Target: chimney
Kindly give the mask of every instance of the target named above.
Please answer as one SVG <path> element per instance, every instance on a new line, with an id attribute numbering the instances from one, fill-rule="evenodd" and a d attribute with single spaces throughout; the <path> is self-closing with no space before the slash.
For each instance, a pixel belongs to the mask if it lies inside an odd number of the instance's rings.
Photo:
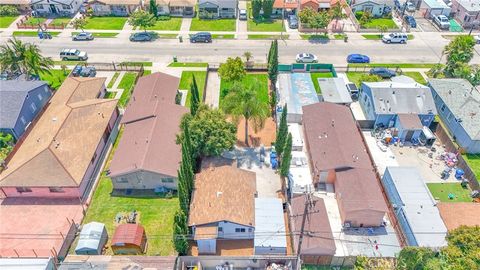
<path id="1" fill-rule="evenodd" d="M 332 127 L 336 126 L 335 125 L 335 120 L 333 118 L 331 122 Z"/>

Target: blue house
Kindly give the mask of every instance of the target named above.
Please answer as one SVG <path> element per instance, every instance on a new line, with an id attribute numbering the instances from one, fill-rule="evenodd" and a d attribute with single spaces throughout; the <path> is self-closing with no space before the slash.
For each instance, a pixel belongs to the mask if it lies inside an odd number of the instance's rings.
<path id="1" fill-rule="evenodd" d="M 429 83 L 439 115 L 442 121 L 446 126 L 448 131 L 465 152 L 470 153 L 480 153 L 480 92 L 466 80 L 462 79 L 431 79 Z"/>
<path id="2" fill-rule="evenodd" d="M 437 113 L 430 89 L 423 85 L 412 82 L 363 82 L 361 86 L 359 100 L 367 120 L 374 120 L 374 127 L 393 128 L 398 132 L 398 136 L 400 140 L 405 141 L 417 140 L 424 129 L 423 127 L 428 127 L 432 122 Z"/>
<path id="3" fill-rule="evenodd" d="M 47 83 L 42 81 L 6 80 L 8 81 L 0 81 L 0 132 L 11 133 L 17 141 L 21 137 L 30 123 L 34 120 L 50 98 L 52 93 Z"/>

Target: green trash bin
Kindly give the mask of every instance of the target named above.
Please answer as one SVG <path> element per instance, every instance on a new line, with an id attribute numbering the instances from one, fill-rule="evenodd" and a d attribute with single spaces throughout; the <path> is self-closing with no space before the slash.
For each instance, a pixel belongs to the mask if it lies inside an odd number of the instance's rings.
<path id="1" fill-rule="evenodd" d="M 173 62 L 177 62 L 177 56 L 173 56 Z"/>

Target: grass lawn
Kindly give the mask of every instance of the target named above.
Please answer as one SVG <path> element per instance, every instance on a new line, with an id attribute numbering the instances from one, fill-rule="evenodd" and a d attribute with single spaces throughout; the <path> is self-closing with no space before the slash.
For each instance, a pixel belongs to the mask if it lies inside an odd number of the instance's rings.
<path id="1" fill-rule="evenodd" d="M 63 25 L 66 27 L 70 22 L 72 19 L 73 18 L 65 17 L 61 17 L 53 19 L 53 21 L 51 21 L 50 25 L 60 26 Z"/>
<path id="2" fill-rule="evenodd" d="M 381 40 L 383 36 L 384 35 L 378 34 L 363 34 L 362 37 L 366 38 L 364 39 L 373 40 Z M 413 34 L 408 34 L 407 36 L 408 40 L 413 40 L 414 38 Z"/>
<path id="3" fill-rule="evenodd" d="M 109 246 L 116 226 L 114 219 L 118 213 L 127 213 L 136 210 L 139 215 L 139 222 L 144 228 L 146 232 L 148 245 L 146 255 L 158 255 L 162 256 L 175 255 L 175 253 L 170 235 L 173 235 L 173 217 L 179 206 L 177 198 L 166 199 L 164 198 L 112 197 L 110 194 L 112 190 L 112 184 L 110 178 L 103 173 L 101 177 L 86 215 L 83 221 L 84 224 L 94 221 L 104 223 L 107 229 L 109 240 L 106 245 Z M 106 255 L 113 255 L 111 249 L 107 247 Z"/>
<path id="4" fill-rule="evenodd" d="M 87 19 L 87 23 L 84 29 L 112 30 L 122 30 L 124 26 L 127 21 L 126 17 L 105 16 L 103 17 L 88 17 Z"/>
<path id="5" fill-rule="evenodd" d="M 258 34 L 251 34 L 253 35 L 248 35 L 248 39 L 253 40 L 262 40 L 260 39 L 273 40 L 275 39 L 280 40 L 284 40 L 289 38 L 289 35 L 287 34 L 280 35 L 276 35 Z"/>
<path id="6" fill-rule="evenodd" d="M 119 89 L 124 89 L 124 90 L 120 98 L 118 103 L 120 107 L 125 107 L 127 104 L 131 95 L 137 74 L 137 73 L 132 72 L 128 72 L 124 74 L 124 75 L 118 86 Z"/>
<path id="7" fill-rule="evenodd" d="M 108 88 L 112 88 L 118 77 L 120 73 L 119 72 L 115 72 L 114 75 L 110 81 L 107 87 Z"/>
<path id="8" fill-rule="evenodd" d="M 350 270 L 354 268 L 352 267 L 343 266 L 341 267 L 326 266 L 320 265 L 309 265 L 303 264 L 301 268 L 303 270 Z"/>
<path id="9" fill-rule="evenodd" d="M 435 65 L 437 64 L 433 63 L 371 63 L 369 64 L 363 63 L 359 64 L 348 64 L 349 67 L 390 67 L 409 68 L 431 68 Z"/>
<path id="10" fill-rule="evenodd" d="M 169 64 L 168 67 L 207 67 L 208 65 L 208 63 L 194 62 L 173 62 Z"/>
<path id="11" fill-rule="evenodd" d="M 320 78 L 333 78 L 333 74 L 330 72 L 313 72 L 315 73 L 310 73 L 312 82 L 313 82 L 315 89 L 318 94 L 321 94 L 321 89 L 320 87 L 317 79 Z"/>
<path id="12" fill-rule="evenodd" d="M 472 200 L 470 196 L 470 190 L 462 188 L 460 183 L 426 183 L 431 193 L 434 198 L 443 202 L 471 202 Z M 447 195 L 452 194 L 455 196 L 454 199 L 449 199 Z"/>
<path id="13" fill-rule="evenodd" d="M 92 33 L 93 36 L 97 38 L 112 38 L 116 37 L 119 33 L 111 32 L 104 32 L 100 33 Z M 81 32 L 72 32 L 72 36 L 76 35 Z"/>
<path id="14" fill-rule="evenodd" d="M 363 28 L 374 29 L 378 29 L 379 26 L 383 25 L 387 26 L 388 29 L 397 29 L 398 27 L 392 19 L 388 18 L 373 18 L 370 22 L 366 23 L 361 26 Z"/>
<path id="15" fill-rule="evenodd" d="M 203 103 L 203 94 L 206 82 L 207 71 L 184 71 L 183 70 L 182 75 L 180 80 L 179 89 L 183 90 L 190 90 L 190 85 L 192 81 L 194 76 L 197 83 L 200 98 Z M 191 106 L 190 105 L 190 98 L 191 94 L 190 91 L 188 91 L 187 97 L 185 105 L 187 107 Z"/>
<path id="16" fill-rule="evenodd" d="M 36 37 L 38 36 L 38 32 L 34 31 L 14 31 L 13 34 L 14 37 L 18 36 L 31 37 Z M 48 33 L 52 35 L 52 37 L 58 36 L 61 32 L 57 31 L 48 31 Z"/>
<path id="17" fill-rule="evenodd" d="M 54 61 L 54 64 L 57 65 L 68 65 L 66 66 L 70 65 L 74 66 L 78 64 L 84 64 L 87 62 L 85 61 L 66 61 L 60 60 L 58 61 Z"/>
<path id="18" fill-rule="evenodd" d="M 173 17 L 168 20 L 157 20 L 156 24 L 152 27 L 149 27 L 148 30 L 169 30 L 176 31 L 180 30 L 182 21 L 182 18 L 175 18 Z"/>
<path id="19" fill-rule="evenodd" d="M 256 20 L 248 18 L 247 27 L 248 31 L 257 32 L 281 32 L 284 30 L 284 26 L 282 20 Z"/>
<path id="20" fill-rule="evenodd" d="M 303 40 L 328 40 L 331 38 L 327 35 L 329 34 L 321 34 L 317 35 L 313 34 L 302 34 L 300 35 Z"/>
<path id="21" fill-rule="evenodd" d="M 426 85 L 427 83 L 427 82 L 421 74 L 420 72 L 403 72 L 402 76 L 403 75 L 408 76 L 412 78 L 418 83 Z"/>
<path id="22" fill-rule="evenodd" d="M 362 75 L 368 75 L 368 73 L 362 72 L 347 72 L 346 74 L 350 82 L 354 83 L 358 86 L 356 87 L 360 87 L 361 81 L 362 83 L 361 79 Z"/>
<path id="23" fill-rule="evenodd" d="M 31 25 L 35 25 L 42 24 L 47 20 L 46 18 L 36 17 L 31 17 L 23 23 L 26 23 L 24 24 Z"/>
<path id="24" fill-rule="evenodd" d="M 269 103 L 268 84 L 268 74 L 248 73 L 247 74 L 240 83 L 247 87 L 256 84 L 260 86 L 258 96 L 262 102 Z M 220 107 L 222 106 L 222 102 L 225 97 L 228 93 L 230 88 L 233 84 L 232 82 L 228 82 L 224 80 L 221 80 L 220 89 Z"/>
<path id="25" fill-rule="evenodd" d="M 40 76 L 40 80 L 45 81 L 47 81 L 51 88 L 56 90 L 59 88 L 70 72 L 70 70 L 66 70 L 64 74 L 63 70 L 57 69 L 52 69 L 50 70 L 51 74 L 43 73 Z"/>
<path id="26" fill-rule="evenodd" d="M 477 179 L 480 179 L 480 154 L 464 154 L 463 157 L 475 175 Z"/>
<path id="27" fill-rule="evenodd" d="M 334 39 L 339 40 L 343 40 L 345 38 L 346 34 L 335 34 L 333 35 Z"/>
<path id="28" fill-rule="evenodd" d="M 144 76 L 150 75 L 152 72 L 151 70 L 144 70 L 143 75 Z"/>
<path id="29" fill-rule="evenodd" d="M 8 28 L 18 17 L 19 16 L 0 16 L 0 28 Z"/>
<path id="30" fill-rule="evenodd" d="M 190 26 L 190 31 L 235 31 L 236 29 L 236 20 L 234 19 L 222 19 L 206 20 L 200 19 L 197 17 L 192 19 L 191 28 Z"/>
<path id="31" fill-rule="evenodd" d="M 212 38 L 215 39 L 235 39 L 235 35 L 233 34 L 212 34 Z"/>
<path id="32" fill-rule="evenodd" d="M 134 65 L 138 65 L 143 64 L 143 66 L 147 67 L 151 67 L 153 64 L 153 62 L 122 62 L 120 63 L 125 65 L 127 64 Z"/>

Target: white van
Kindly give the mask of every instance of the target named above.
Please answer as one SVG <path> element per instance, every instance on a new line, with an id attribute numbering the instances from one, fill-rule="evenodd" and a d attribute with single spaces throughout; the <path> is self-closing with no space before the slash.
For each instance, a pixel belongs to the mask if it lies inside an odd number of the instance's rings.
<path id="1" fill-rule="evenodd" d="M 408 39 L 408 37 L 406 33 L 389 33 L 391 34 L 386 34 L 382 37 L 382 41 L 389 44 L 392 43 L 406 43 Z"/>

